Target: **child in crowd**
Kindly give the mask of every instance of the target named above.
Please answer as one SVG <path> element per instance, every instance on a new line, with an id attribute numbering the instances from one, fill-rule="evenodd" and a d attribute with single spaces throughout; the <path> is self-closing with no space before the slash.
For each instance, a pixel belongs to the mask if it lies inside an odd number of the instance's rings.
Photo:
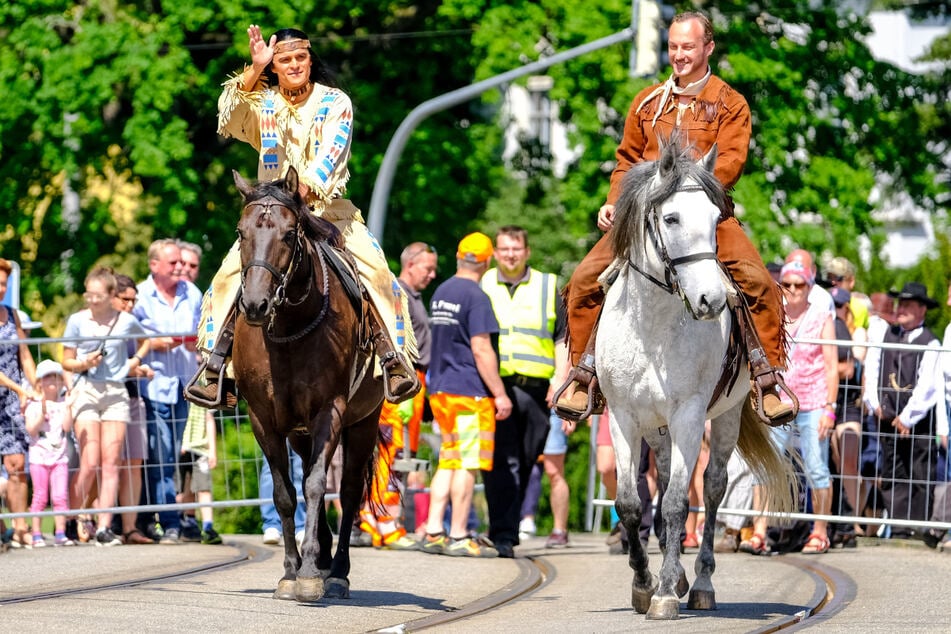
<path id="1" fill-rule="evenodd" d="M 62 365 L 47 358 L 36 366 L 36 375 L 40 390 L 40 399 L 30 401 L 25 411 L 26 428 L 29 435 L 29 458 L 33 492 L 31 511 L 35 513 L 43 512 L 50 497 L 54 511 L 66 512 L 69 507 L 69 476 L 68 469 L 67 436 L 72 427 L 71 401 L 64 399 L 65 385 Z M 65 535 L 66 516 L 61 514 L 54 517 L 55 535 L 54 540 L 55 546 L 71 546 L 75 543 Z M 40 517 L 34 516 L 32 526 L 33 548 L 46 547 L 41 527 L 42 521 Z"/>
<path id="2" fill-rule="evenodd" d="M 181 450 L 183 455 L 189 452 L 196 457 L 188 483 L 198 503 L 208 503 L 213 502 L 211 470 L 217 466 L 216 435 L 216 424 L 212 411 L 192 404 L 189 409 L 189 413 L 184 432 Z M 222 539 L 213 527 L 213 507 L 204 505 L 201 509 L 202 524 L 200 536 L 201 543 L 212 545 L 222 543 Z"/>

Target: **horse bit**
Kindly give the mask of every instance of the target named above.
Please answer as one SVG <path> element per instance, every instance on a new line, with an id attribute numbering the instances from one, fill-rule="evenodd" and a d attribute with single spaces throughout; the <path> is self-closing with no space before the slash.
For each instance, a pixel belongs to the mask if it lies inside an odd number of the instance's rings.
<path id="1" fill-rule="evenodd" d="M 329 306 L 329 281 L 326 272 L 326 265 L 321 249 L 316 249 L 323 280 L 321 309 L 315 319 L 301 331 L 293 335 L 282 337 L 273 336 L 273 332 L 277 308 L 285 303 L 289 306 L 298 306 L 309 296 L 312 286 L 312 276 L 307 276 L 307 286 L 298 301 L 292 301 L 287 295 L 286 287 L 288 282 L 296 272 L 306 250 L 303 243 L 304 235 L 301 221 L 298 220 L 295 229 L 295 239 L 294 249 L 288 267 L 283 273 L 266 260 L 254 259 L 248 262 L 241 270 L 241 292 L 243 292 L 246 274 L 253 267 L 265 268 L 277 281 L 274 297 L 267 314 L 269 318 L 266 330 L 269 339 L 277 343 L 287 343 L 298 340 L 313 331 L 326 316 Z M 288 207 L 269 196 L 262 200 L 275 200 L 264 204 L 260 201 L 254 201 L 245 206 L 245 210 L 253 205 L 262 207 L 261 216 L 270 216 L 273 207 Z"/>

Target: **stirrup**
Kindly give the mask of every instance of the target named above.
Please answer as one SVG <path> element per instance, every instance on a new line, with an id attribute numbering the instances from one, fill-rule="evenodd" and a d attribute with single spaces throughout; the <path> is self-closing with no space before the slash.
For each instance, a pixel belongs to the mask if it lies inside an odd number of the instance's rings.
<path id="1" fill-rule="evenodd" d="M 397 352 L 390 350 L 380 357 L 380 362 L 383 372 L 384 397 L 389 403 L 397 404 L 412 398 L 420 391 L 421 385 L 415 372 L 401 373 L 391 372 L 397 368 L 405 371 L 406 369 Z M 390 382 L 396 382 L 395 390 Z M 397 377 L 402 380 L 393 381 Z"/>
<path id="2" fill-rule="evenodd" d="M 199 380 L 208 370 L 208 362 L 204 361 L 185 387 L 184 394 L 186 400 L 196 405 L 209 409 L 225 410 L 234 409 L 237 405 L 237 397 L 234 390 L 225 388 L 232 387 L 235 382 L 225 377 L 224 364 L 220 369 L 215 381 L 209 381 L 204 385 L 199 385 Z"/>
<path id="3" fill-rule="evenodd" d="M 599 383 L 593 367 L 586 366 L 583 362 L 571 369 L 565 382 L 553 395 L 554 409 L 557 415 L 563 418 L 577 422 L 581 422 L 591 416 L 603 413 L 605 405 L 605 399 L 599 388 Z M 568 400 L 562 400 L 561 396 L 571 383 L 576 383 L 579 388 L 585 388 L 587 395 L 587 403 L 585 409 L 581 411 L 568 407 Z"/>
<path id="4" fill-rule="evenodd" d="M 779 371 L 773 368 L 769 368 L 756 373 L 752 382 L 756 405 L 755 410 L 761 421 L 770 426 L 776 427 L 785 425 L 795 419 L 799 412 L 799 401 L 795 394 L 785 383 Z M 773 387 L 777 387 L 791 399 L 791 408 L 790 413 L 780 417 L 770 418 L 764 411 L 764 398 L 767 391 L 771 391 Z"/>

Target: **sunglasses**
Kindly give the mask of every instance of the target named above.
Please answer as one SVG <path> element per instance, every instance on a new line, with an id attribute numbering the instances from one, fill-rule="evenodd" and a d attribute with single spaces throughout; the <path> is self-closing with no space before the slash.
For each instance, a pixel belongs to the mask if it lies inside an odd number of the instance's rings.
<path id="1" fill-rule="evenodd" d="M 805 288 L 808 284 L 805 282 L 782 282 L 781 285 L 783 288 L 788 290 Z"/>
<path id="2" fill-rule="evenodd" d="M 431 245 L 423 243 L 425 244 L 422 247 L 412 252 L 407 259 L 407 260 L 411 262 L 419 255 L 423 253 L 428 253 L 433 254 L 438 256 L 437 250 Z"/>

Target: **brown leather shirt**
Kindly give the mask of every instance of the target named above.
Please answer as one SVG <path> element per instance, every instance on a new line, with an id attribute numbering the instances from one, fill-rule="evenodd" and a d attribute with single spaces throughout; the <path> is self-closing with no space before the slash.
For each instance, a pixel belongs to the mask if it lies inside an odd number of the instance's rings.
<path id="1" fill-rule="evenodd" d="M 750 110 L 745 98 L 718 77 L 711 75 L 703 90 L 694 98 L 690 109 L 684 111 L 679 128 L 701 153 L 706 153 L 716 141 L 718 149 L 715 174 L 728 190 L 738 181 L 746 162 L 751 134 L 751 119 Z M 612 174 L 610 191 L 606 201 L 613 204 L 619 196 L 622 178 L 632 165 L 639 162 L 656 160 L 659 156 L 658 134 L 668 137 L 676 125 L 677 107 L 671 108 L 662 113 L 652 128 L 652 120 L 660 103 L 660 96 L 655 96 L 637 112 L 638 105 L 659 85 L 653 85 L 643 90 L 634 98 L 626 120 L 623 138 L 616 152 L 617 165 Z M 678 97 L 670 95 L 667 106 Z"/>

